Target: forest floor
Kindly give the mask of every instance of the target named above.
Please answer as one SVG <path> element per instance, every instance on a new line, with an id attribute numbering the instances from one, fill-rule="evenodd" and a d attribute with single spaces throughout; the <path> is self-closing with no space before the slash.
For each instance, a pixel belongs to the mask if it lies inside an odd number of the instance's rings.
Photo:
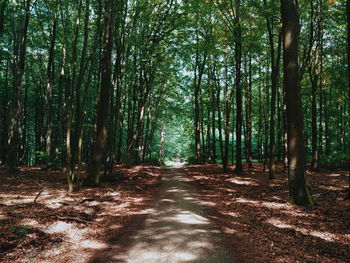
<path id="1" fill-rule="evenodd" d="M 80 192 L 68 194 L 65 188 L 65 179 L 61 172 L 22 167 L 17 175 L 8 175 L 4 170 L 0 172 L 0 262 L 153 262 L 182 262 L 349 262 L 350 248 L 350 202 L 344 200 L 347 186 L 347 173 L 343 171 L 327 171 L 307 174 L 312 194 L 318 205 L 312 208 L 304 208 L 292 206 L 288 203 L 288 186 L 286 174 L 279 165 L 275 181 L 268 180 L 268 174 L 262 171 L 262 164 L 254 164 L 254 168 L 248 169 L 242 174 L 224 173 L 219 165 L 190 166 L 175 168 L 161 168 L 149 166 L 136 166 L 129 168 L 117 166 L 116 180 L 104 182 L 97 188 L 82 188 Z"/>

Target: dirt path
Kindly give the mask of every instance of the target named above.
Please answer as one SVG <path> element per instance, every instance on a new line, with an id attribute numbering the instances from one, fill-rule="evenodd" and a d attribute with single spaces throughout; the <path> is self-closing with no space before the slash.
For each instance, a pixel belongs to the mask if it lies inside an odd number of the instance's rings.
<path id="1" fill-rule="evenodd" d="M 208 218 L 207 211 L 208 207 L 200 200 L 197 192 L 186 180 L 188 179 L 177 169 L 170 169 L 163 176 L 158 199 L 155 204 L 153 209 L 150 209 L 142 227 L 136 224 L 130 225 L 131 229 L 137 229 L 126 234 L 115 242 L 111 249 L 102 256 L 98 257 L 94 262 L 116 262 L 141 263 L 164 262 L 168 263 L 185 262 L 234 262 L 232 255 L 225 249 L 223 237 L 221 233 Z"/>

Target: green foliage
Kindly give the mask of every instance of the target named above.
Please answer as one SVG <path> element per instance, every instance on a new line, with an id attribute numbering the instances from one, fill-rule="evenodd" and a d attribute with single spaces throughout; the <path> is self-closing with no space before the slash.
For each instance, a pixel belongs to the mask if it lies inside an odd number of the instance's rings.
<path id="1" fill-rule="evenodd" d="M 206 60 L 200 91 L 202 132 L 206 137 L 208 130 L 208 112 L 215 106 L 217 162 L 220 162 L 218 115 L 220 109 L 222 130 L 224 126 L 225 87 L 234 92 L 235 64 L 235 1 L 208 1 L 188 0 L 184 1 L 130 0 L 116 2 L 113 53 L 113 98 L 120 108 L 113 111 L 115 105 L 111 105 L 110 132 L 116 131 L 114 141 L 108 143 L 117 147 L 121 141 L 121 161 L 127 162 L 130 139 L 138 133 L 139 141 L 131 147 L 132 162 L 140 161 L 135 156 L 141 155 L 146 137 L 150 137 L 154 127 L 153 136 L 143 161 L 155 164 L 161 161 L 159 156 L 162 121 L 165 127 L 164 160 L 170 160 L 175 157 L 184 157 L 191 163 L 194 155 L 194 86 L 196 59 Z M 87 28 L 87 48 L 83 58 L 85 10 L 87 2 L 83 0 L 80 15 L 78 9 L 80 1 L 32 1 L 26 53 L 26 62 L 20 94 L 21 109 L 20 124 L 19 163 L 25 165 L 44 165 L 60 167 L 66 148 L 66 126 L 68 91 L 73 91 L 73 126 L 71 132 L 71 144 L 75 140 L 78 106 L 78 90 L 82 99 L 86 85 L 86 98 L 84 113 L 82 152 L 82 160 L 88 163 L 95 137 L 96 109 L 101 82 L 100 64 L 103 51 L 104 1 L 90 0 L 90 4 Z M 247 96 L 248 71 L 251 65 L 253 158 L 262 157 L 262 149 L 269 140 L 270 97 L 270 57 L 266 24 L 266 17 L 271 23 L 275 45 L 281 28 L 279 1 L 266 0 L 266 7 L 263 1 L 241 1 L 242 52 L 243 58 L 242 73 L 243 97 Z M 330 135 L 331 149 L 343 149 L 344 142 L 350 137 L 347 88 L 348 78 L 346 71 L 346 21 L 345 1 L 321 1 L 319 12 L 322 17 L 322 52 L 323 66 L 322 79 L 324 87 L 318 87 L 317 95 L 318 129 L 323 131 L 321 140 L 325 145 L 326 133 L 339 135 L 342 140 Z M 4 161 L 8 152 L 9 130 L 11 123 L 14 93 L 12 88 L 15 51 L 18 47 L 24 16 L 24 1 L 7 1 L 4 11 L 4 30 L 0 34 L 0 152 Z M 300 42 L 300 62 L 306 61 L 310 42 L 311 13 L 309 8 L 312 1 L 300 0 L 301 31 Z M 302 95 L 306 138 L 309 146 L 311 141 L 311 89 L 309 74 L 306 69 L 302 82 Z M 55 42 L 52 99 L 48 101 L 47 86 L 50 40 L 54 21 L 58 22 Z M 55 154 L 49 157 L 45 153 L 47 111 L 49 102 L 51 106 L 52 150 Z M 234 131 L 236 106 L 234 95 L 231 101 L 229 150 L 231 157 L 235 155 L 233 148 L 235 142 Z M 283 76 L 281 63 L 279 87 L 280 99 L 276 116 L 276 130 L 283 130 L 282 116 L 283 106 Z M 344 163 L 344 153 L 339 150 L 328 156 L 321 154 L 323 164 Z M 143 119 L 140 130 L 136 132 L 139 114 L 144 101 Z M 219 101 L 214 103 L 211 94 L 215 77 L 215 89 L 220 97 Z M 83 70 L 81 87 L 76 87 L 82 62 L 86 63 Z M 207 143 L 207 138 L 201 139 L 202 149 Z M 151 91 L 146 96 L 144 92 L 149 86 Z M 121 76 L 116 77 L 120 65 Z M 206 147 L 202 152 L 211 153 Z M 117 92 L 117 82 L 121 83 Z M 118 121 L 113 128 L 113 120 Z"/>
<path id="2" fill-rule="evenodd" d="M 342 151 L 334 151 L 328 156 L 324 156 L 321 160 L 321 167 L 327 168 L 330 169 L 338 168 L 341 169 L 349 169 L 349 157 L 347 153 Z"/>
<path id="3" fill-rule="evenodd" d="M 12 234 L 14 234 L 20 238 L 24 238 L 28 233 L 28 231 L 27 227 L 23 225 L 24 226 L 10 226 L 5 228 L 4 230 L 0 230 L 0 236 Z"/>
<path id="4" fill-rule="evenodd" d="M 61 157 L 62 153 L 60 152 L 59 151 L 56 155 L 49 158 L 45 152 L 41 151 L 36 151 L 36 157 L 35 155 L 37 165 L 44 165 L 50 167 L 54 167 L 56 168 L 61 167 L 62 163 L 61 161 L 62 159 Z"/>

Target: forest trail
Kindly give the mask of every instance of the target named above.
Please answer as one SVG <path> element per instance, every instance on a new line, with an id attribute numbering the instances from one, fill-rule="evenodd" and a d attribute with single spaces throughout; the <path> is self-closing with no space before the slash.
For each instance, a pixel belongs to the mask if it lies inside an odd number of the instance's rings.
<path id="1" fill-rule="evenodd" d="M 170 168 L 163 176 L 158 197 L 153 208 L 149 210 L 143 226 L 141 227 L 136 223 L 130 226 L 131 229 L 138 229 L 130 235 L 124 235 L 115 242 L 115 246 L 109 251 L 102 256 L 98 257 L 98 262 L 115 262 L 142 263 L 146 262 L 150 263 L 155 262 L 159 263 L 196 262 L 218 262 L 223 263 L 235 261 L 230 253 L 224 246 L 223 234 L 218 230 L 210 220 L 206 210 L 209 208 L 200 200 L 196 189 L 188 183 L 188 178 L 180 171 L 182 169 Z M 121 250 L 120 244 L 129 244 Z"/>

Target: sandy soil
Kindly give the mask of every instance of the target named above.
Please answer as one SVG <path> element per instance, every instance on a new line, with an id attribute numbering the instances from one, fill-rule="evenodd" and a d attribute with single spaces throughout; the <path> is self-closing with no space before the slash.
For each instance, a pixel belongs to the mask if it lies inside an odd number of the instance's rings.
<path id="1" fill-rule="evenodd" d="M 162 182 L 159 193 L 153 208 L 150 209 L 147 217 L 140 228 L 139 222 L 133 225 L 134 231 L 128 232 L 117 240 L 110 249 L 106 250 L 93 260 L 93 262 L 119 262 L 138 263 L 147 262 L 151 263 L 210 262 L 220 262 L 222 263 L 235 262 L 234 257 L 225 246 L 224 236 L 221 232 L 210 219 L 209 216 L 207 203 L 200 200 L 196 189 L 187 182 L 188 178 L 176 169 L 169 169 L 162 177 Z"/>

